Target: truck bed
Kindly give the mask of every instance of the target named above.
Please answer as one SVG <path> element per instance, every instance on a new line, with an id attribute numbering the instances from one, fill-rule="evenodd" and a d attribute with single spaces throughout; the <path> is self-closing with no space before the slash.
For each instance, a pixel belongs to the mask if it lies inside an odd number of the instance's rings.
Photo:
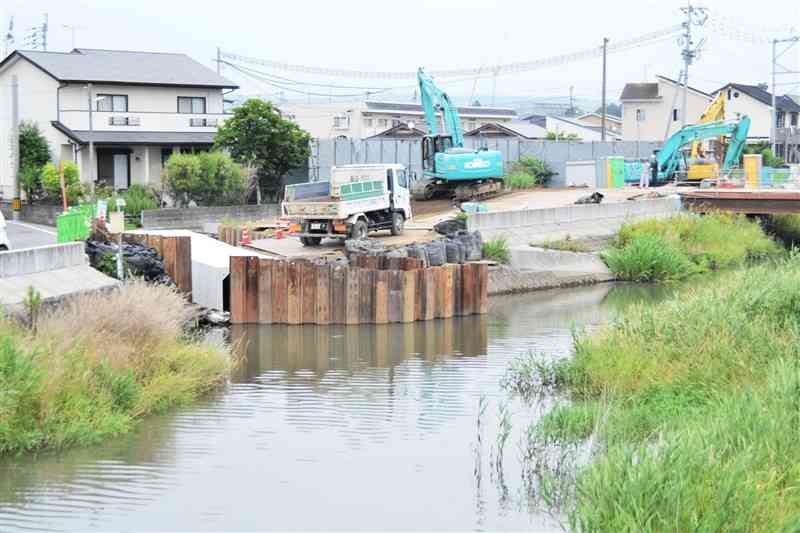
<path id="1" fill-rule="evenodd" d="M 339 196 L 332 194 L 329 182 L 319 182 L 286 186 L 286 199 L 283 204 L 284 211 L 289 217 L 308 218 L 334 218 L 343 219 L 355 213 L 389 208 L 389 199 L 382 179 L 362 181 L 342 184 L 333 191 Z"/>

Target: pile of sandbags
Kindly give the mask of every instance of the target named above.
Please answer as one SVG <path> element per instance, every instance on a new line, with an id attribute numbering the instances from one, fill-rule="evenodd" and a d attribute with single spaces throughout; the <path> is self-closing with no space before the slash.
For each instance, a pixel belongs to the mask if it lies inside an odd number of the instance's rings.
<path id="1" fill-rule="evenodd" d="M 350 240 L 346 241 L 346 252 L 348 256 L 352 254 L 393 257 L 409 257 L 418 259 L 423 262 L 423 267 L 440 266 L 448 263 L 461 264 L 468 261 L 477 261 L 482 259 L 482 239 L 480 233 L 476 231 L 471 233 L 465 230 L 459 230 L 443 238 L 424 243 L 416 243 L 401 247 L 388 249 L 380 242 L 368 240 L 354 241 Z"/>
<path id="2" fill-rule="evenodd" d="M 163 261 L 158 255 L 155 249 L 139 244 L 123 242 L 122 247 L 123 265 L 126 275 L 141 278 L 148 282 L 171 284 L 174 283 L 166 272 Z M 87 240 L 85 249 L 92 267 L 116 278 L 116 258 L 119 248 L 117 243 L 98 240 Z"/>

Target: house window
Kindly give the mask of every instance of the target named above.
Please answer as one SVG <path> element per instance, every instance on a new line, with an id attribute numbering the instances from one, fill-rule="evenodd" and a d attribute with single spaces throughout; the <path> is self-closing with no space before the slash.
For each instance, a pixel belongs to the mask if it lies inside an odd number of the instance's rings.
<path id="1" fill-rule="evenodd" d="M 636 121 L 638 122 L 642 122 L 646 120 L 646 113 L 644 109 L 636 109 Z"/>
<path id="2" fill-rule="evenodd" d="M 334 117 L 334 129 L 349 129 L 349 117 L 346 115 L 339 115 Z"/>
<path id="3" fill-rule="evenodd" d="M 676 107 L 673 111 L 672 116 L 673 114 L 672 120 L 674 121 L 678 121 L 678 117 L 679 115 L 678 110 Z"/>
<path id="4" fill-rule="evenodd" d="M 193 114 L 206 114 L 206 101 L 205 97 L 184 97 L 181 96 L 177 97 L 178 113 Z"/>
<path id="5" fill-rule="evenodd" d="M 790 125 L 794 127 L 798 125 L 798 112 L 792 112 L 790 116 Z"/>
<path id="6" fill-rule="evenodd" d="M 777 111 L 776 114 L 776 127 L 780 128 L 784 127 L 785 119 L 785 112 L 783 111 Z"/>
<path id="7" fill-rule="evenodd" d="M 364 127 L 368 128 L 372 128 L 373 124 L 373 119 L 369 118 L 365 118 L 364 121 Z"/>
<path id="8" fill-rule="evenodd" d="M 109 94 L 98 94 L 96 98 L 97 111 L 116 112 L 128 112 L 128 99 L 127 95 Z"/>
<path id="9" fill-rule="evenodd" d="M 730 100 L 731 100 L 732 94 L 732 90 L 730 89 L 728 89 L 727 94 L 727 99 Z"/>

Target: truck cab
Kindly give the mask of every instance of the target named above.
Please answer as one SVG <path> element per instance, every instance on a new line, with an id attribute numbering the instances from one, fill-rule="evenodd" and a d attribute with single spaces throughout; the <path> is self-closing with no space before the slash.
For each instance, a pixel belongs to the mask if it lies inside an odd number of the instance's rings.
<path id="1" fill-rule="evenodd" d="M 402 233 L 405 222 L 412 217 L 410 199 L 408 172 L 402 164 L 367 164 L 363 165 L 348 165 L 332 167 L 330 181 L 286 186 L 285 200 L 282 206 L 283 212 L 290 220 L 289 234 L 300 238 L 304 245 L 311 246 L 318 245 L 323 238 L 364 239 L 370 231 L 389 230 L 394 236 Z"/>

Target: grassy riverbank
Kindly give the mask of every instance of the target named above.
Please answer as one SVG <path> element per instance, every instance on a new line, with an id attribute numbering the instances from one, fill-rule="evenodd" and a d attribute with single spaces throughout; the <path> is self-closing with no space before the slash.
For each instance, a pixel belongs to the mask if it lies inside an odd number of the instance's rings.
<path id="1" fill-rule="evenodd" d="M 714 285 L 679 292 L 674 298 L 653 306 L 641 305 L 627 310 L 618 320 L 593 335 L 577 337 L 575 358 L 553 365 L 537 363 L 517 364 L 517 390 L 523 389 L 526 380 L 562 390 L 569 398 L 536 425 L 532 438 L 563 446 L 593 436 L 595 453 L 588 463 L 577 470 L 569 514 L 572 528 L 581 531 L 794 531 L 800 524 L 800 446 L 797 442 L 800 424 L 800 260 L 772 263 L 723 274 Z"/>
<path id="2" fill-rule="evenodd" d="M 624 225 L 612 246 L 601 255 L 617 279 L 632 281 L 671 281 L 685 278 L 694 274 L 742 266 L 753 260 L 761 260 L 782 254 L 782 247 L 768 236 L 757 221 L 741 216 L 718 213 L 703 216 L 685 215 L 676 215 L 666 219 L 652 219 Z"/>
<path id="3" fill-rule="evenodd" d="M 8 319 L 0 319 L 0 454 L 97 443 L 103 439 L 130 431 L 140 417 L 188 402 L 204 392 L 224 382 L 232 364 L 227 348 L 198 342 L 184 337 L 183 326 L 188 316 L 184 299 L 171 288 L 134 283 L 112 293 L 79 297 L 66 306 L 39 317 L 35 332 Z"/>

